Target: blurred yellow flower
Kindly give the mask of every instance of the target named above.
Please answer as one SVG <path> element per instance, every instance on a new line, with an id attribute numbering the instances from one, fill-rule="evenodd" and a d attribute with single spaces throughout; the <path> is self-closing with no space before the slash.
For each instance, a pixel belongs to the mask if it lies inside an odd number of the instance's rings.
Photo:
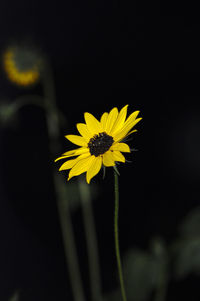
<path id="1" fill-rule="evenodd" d="M 38 54 L 33 50 L 32 50 L 27 47 L 24 47 L 16 46 L 14 47 L 9 47 L 3 54 L 3 66 L 9 80 L 16 84 L 20 86 L 29 86 L 34 84 L 39 80 L 40 74 L 40 67 Z"/>
<path id="2" fill-rule="evenodd" d="M 125 163 L 125 158 L 122 152 L 130 152 L 130 148 L 126 143 L 122 142 L 127 136 L 136 131 L 131 129 L 143 118 L 137 118 L 139 111 L 133 112 L 126 120 L 128 104 L 119 111 L 115 106 L 109 113 L 105 112 L 102 116 L 99 122 L 92 114 L 86 112 L 84 115 L 85 123 L 78 123 L 76 126 L 81 136 L 77 135 L 69 135 L 65 136 L 69 141 L 81 147 L 68 151 L 54 161 L 71 157 L 78 156 L 74 159 L 68 160 L 61 166 L 59 170 L 64 170 L 71 169 L 69 173 L 68 180 L 85 172 L 86 172 L 86 180 L 89 185 L 91 180 L 100 170 L 103 164 L 106 167 L 115 166 L 117 161 Z"/>

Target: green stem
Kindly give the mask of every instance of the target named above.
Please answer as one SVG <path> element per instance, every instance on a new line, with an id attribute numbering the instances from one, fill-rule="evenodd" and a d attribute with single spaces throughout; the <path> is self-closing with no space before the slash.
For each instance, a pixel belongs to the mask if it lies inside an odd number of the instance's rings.
<path id="1" fill-rule="evenodd" d="M 118 223 L 119 205 L 119 190 L 118 175 L 116 171 L 114 169 L 114 181 L 115 198 L 115 202 L 114 221 L 114 228 L 115 244 L 115 248 L 117 261 L 118 271 L 120 283 L 121 292 L 123 301 L 127 301 L 124 284 L 122 268 L 120 255 L 119 242 Z"/>
<path id="2" fill-rule="evenodd" d="M 153 246 L 153 250 L 154 254 L 156 257 L 156 259 L 160 264 L 159 278 L 158 279 L 156 288 L 155 292 L 154 301 L 165 301 L 166 299 L 167 292 L 168 278 L 168 256 L 164 243 L 159 239 L 158 241 L 158 239 L 154 241 Z"/>
<path id="3" fill-rule="evenodd" d="M 44 108 L 43 99 L 43 97 L 39 95 L 24 95 L 17 97 L 14 102 L 15 108 L 17 110 L 24 106 L 29 105 L 34 105 Z"/>
<path id="4" fill-rule="evenodd" d="M 162 274 L 156 289 L 154 301 L 165 301 L 166 297 L 167 287 L 167 279 L 165 279 L 165 275 L 164 273 Z"/>
<path id="5" fill-rule="evenodd" d="M 83 219 L 84 223 L 86 239 L 88 256 L 89 272 L 90 281 L 91 295 L 93 301 L 101 301 L 102 299 L 100 269 L 98 247 L 95 230 L 95 224 L 93 215 L 92 204 L 91 194 L 89 185 L 80 177 L 78 181 L 80 193 L 80 196 L 82 204 Z"/>
<path id="6" fill-rule="evenodd" d="M 15 111 L 15 112 L 22 108 L 23 106 L 32 105 L 39 107 L 45 110 L 46 106 L 45 106 L 43 97 L 39 95 L 33 95 L 25 94 L 27 95 L 22 95 L 16 98 L 12 104 L 13 108 Z M 57 114 L 61 123 L 66 125 L 67 121 L 63 113 L 57 108 L 56 110 L 56 114 Z"/>
<path id="7" fill-rule="evenodd" d="M 72 288 L 73 298 L 76 301 L 85 301 L 85 298 L 81 278 L 75 241 L 69 207 L 67 189 L 67 185 L 54 171 L 53 177 L 55 188 L 56 195 L 57 199 L 57 204 L 59 217 L 63 240 L 66 261 L 68 268 L 71 285 Z M 47 128 L 49 137 L 49 144 L 52 162 L 60 151 L 59 134 L 60 130 L 59 125 L 59 113 L 56 105 L 56 101 L 54 85 L 53 76 L 52 71 L 50 66 L 47 61 L 42 75 L 42 80 L 44 92 L 45 103 L 44 103 L 46 111 Z"/>
<path id="8" fill-rule="evenodd" d="M 57 174 L 59 173 L 54 173 L 54 181 L 56 190 L 58 211 L 61 228 L 63 240 L 65 255 L 66 259 L 66 263 L 68 267 L 70 282 L 72 289 L 73 297 L 75 301 L 85 301 L 85 299 L 81 279 L 79 268 L 79 263 L 78 263 L 76 247 L 71 219 L 69 207 L 69 199 L 66 197 L 68 196 L 67 185 L 63 179 Z"/>

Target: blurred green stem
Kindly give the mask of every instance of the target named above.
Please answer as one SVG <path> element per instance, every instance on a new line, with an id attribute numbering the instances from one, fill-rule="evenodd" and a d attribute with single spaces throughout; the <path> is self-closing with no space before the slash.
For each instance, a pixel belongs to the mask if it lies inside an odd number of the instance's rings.
<path id="1" fill-rule="evenodd" d="M 19 301 L 20 299 L 20 294 L 19 290 L 16 290 L 14 294 L 9 298 L 9 301 Z"/>
<path id="2" fill-rule="evenodd" d="M 155 292 L 154 301 L 165 301 L 166 297 L 168 281 L 168 258 L 165 246 L 161 240 L 156 240 L 154 243 L 153 247 L 153 251 L 155 255 L 160 262 L 160 269 L 159 278 L 157 282 L 157 286 Z"/>
<path id="3" fill-rule="evenodd" d="M 166 297 L 167 285 L 167 280 L 165 276 L 166 276 L 164 271 L 161 275 L 160 280 L 159 278 L 158 284 L 156 289 L 154 301 L 165 301 Z"/>
<path id="4" fill-rule="evenodd" d="M 46 109 L 46 105 L 44 104 L 43 97 L 39 95 L 30 95 L 25 94 L 27 95 L 22 95 L 16 98 L 12 104 L 13 110 L 16 112 L 24 106 L 31 105 L 38 106 L 36 107 L 41 107 L 42 109 Z M 57 114 L 59 117 L 59 121 L 61 121 L 61 123 L 65 123 L 66 126 L 66 120 L 64 115 L 57 107 Z"/>
<path id="5" fill-rule="evenodd" d="M 119 208 L 119 186 L 118 175 L 116 171 L 114 169 L 114 182 L 115 198 L 115 202 L 114 221 L 114 228 L 115 244 L 115 248 L 117 261 L 118 269 L 120 284 L 121 292 L 123 301 L 127 301 L 124 284 L 122 268 L 120 255 L 119 242 L 118 224 Z"/>
<path id="6" fill-rule="evenodd" d="M 14 106 L 16 110 L 16 111 L 20 109 L 21 107 L 29 105 L 35 105 L 40 107 L 44 107 L 43 100 L 42 96 L 36 95 L 22 95 L 18 97 L 17 97 L 13 103 L 12 103 Z"/>
<path id="7" fill-rule="evenodd" d="M 78 258 L 76 248 L 72 225 L 68 203 L 67 196 L 67 183 L 64 183 L 60 176 L 53 172 L 53 178 L 54 182 L 57 201 L 58 211 L 64 246 L 66 261 L 68 268 L 72 290 L 73 296 L 75 301 L 85 301 L 85 298 L 79 268 Z M 46 62 L 42 75 L 42 80 L 44 91 L 46 113 L 48 136 L 49 134 L 49 144 L 52 162 L 55 158 L 56 154 L 60 153 L 59 132 L 60 130 L 59 125 L 58 108 L 57 110 L 53 76 L 51 66 Z"/>
<path id="8" fill-rule="evenodd" d="M 93 216 L 92 203 L 90 188 L 88 184 L 80 177 L 78 181 L 79 185 L 80 195 L 82 204 L 83 218 L 86 236 L 87 249 L 88 253 L 89 269 L 90 284 L 92 300 L 95 301 L 100 301 L 102 300 L 101 291 L 101 286 L 100 269 L 99 260 L 98 247 L 95 230 L 95 224 Z"/>

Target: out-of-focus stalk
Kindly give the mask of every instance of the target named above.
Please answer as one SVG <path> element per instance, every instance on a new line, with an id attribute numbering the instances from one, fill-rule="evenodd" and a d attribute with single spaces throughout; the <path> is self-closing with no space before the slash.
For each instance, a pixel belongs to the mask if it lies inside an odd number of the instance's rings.
<path id="1" fill-rule="evenodd" d="M 65 252 L 66 262 L 68 267 L 72 290 L 74 301 L 85 301 L 85 298 L 81 278 L 74 236 L 70 214 L 67 190 L 67 185 L 61 177 L 57 173 L 53 172 L 53 177 L 55 188 L 59 218 L 61 227 L 64 247 Z M 42 71 L 42 75 L 41 80 L 43 85 L 46 116 L 50 150 L 52 162 L 57 154 L 60 152 L 59 133 L 60 130 L 59 125 L 58 108 L 57 110 L 53 76 L 51 67 L 46 60 L 44 67 Z"/>
<path id="2" fill-rule="evenodd" d="M 88 256 L 89 270 L 90 286 L 91 292 L 91 296 L 93 301 L 102 301 L 101 283 L 100 270 L 98 247 L 96 236 L 94 217 L 92 207 L 92 203 L 90 187 L 89 186 L 81 176 L 78 181 L 82 206 L 83 217 L 86 239 Z"/>

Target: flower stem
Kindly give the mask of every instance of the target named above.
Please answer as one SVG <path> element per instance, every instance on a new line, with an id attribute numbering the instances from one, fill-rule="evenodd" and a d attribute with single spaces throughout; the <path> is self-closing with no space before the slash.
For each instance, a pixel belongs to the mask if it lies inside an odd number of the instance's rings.
<path id="1" fill-rule="evenodd" d="M 153 246 L 153 252 L 156 257 L 157 260 L 160 264 L 159 278 L 158 279 L 156 288 L 155 292 L 154 301 L 165 301 L 167 293 L 167 288 L 169 276 L 168 278 L 168 265 L 169 259 L 168 261 L 168 256 L 164 243 L 159 239 L 158 239 L 154 241 Z"/>
<path id="2" fill-rule="evenodd" d="M 62 234 L 66 261 L 68 268 L 70 281 L 71 283 L 73 298 L 74 301 L 85 301 L 85 298 L 79 266 L 78 257 L 73 229 L 70 212 L 68 195 L 67 186 L 61 178 L 54 172 L 53 177 L 54 182 L 57 201 L 58 212 Z M 59 134 L 60 129 L 59 126 L 59 112 L 56 103 L 54 84 L 53 76 L 50 64 L 47 61 L 42 75 L 42 81 L 44 92 L 44 102 L 46 117 L 47 125 L 47 129 L 49 137 L 49 146 L 52 159 L 55 158 L 55 154 L 60 151 Z"/>
<path id="3" fill-rule="evenodd" d="M 114 182 L 115 198 L 115 202 L 114 221 L 114 227 L 115 245 L 116 257 L 117 261 L 119 278 L 120 282 L 120 286 L 121 290 L 122 298 L 123 301 L 127 301 L 124 284 L 122 268 L 120 255 L 119 242 L 118 223 L 119 204 L 119 188 L 118 175 L 116 171 L 114 169 Z"/>
<path id="4" fill-rule="evenodd" d="M 102 294 L 101 284 L 100 267 L 98 249 L 98 245 L 96 236 L 94 216 L 93 212 L 92 205 L 91 191 L 89 186 L 81 176 L 78 181 L 82 206 L 83 217 L 86 239 L 88 256 L 89 274 L 90 281 L 91 297 L 92 301 L 103 301 Z"/>

